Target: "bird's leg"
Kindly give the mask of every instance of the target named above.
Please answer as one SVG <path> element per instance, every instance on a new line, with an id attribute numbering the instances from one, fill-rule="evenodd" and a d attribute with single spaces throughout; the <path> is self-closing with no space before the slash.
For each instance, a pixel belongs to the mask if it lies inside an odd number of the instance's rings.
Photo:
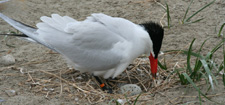
<path id="1" fill-rule="evenodd" d="M 108 86 L 113 87 L 115 87 L 113 86 L 117 83 L 115 81 L 120 79 L 116 78 L 108 78 L 110 79 L 106 79 L 106 82 Z"/>
<path id="2" fill-rule="evenodd" d="M 109 92 L 107 93 L 112 93 L 112 89 L 106 86 L 106 84 L 102 82 L 100 78 L 98 76 L 94 76 L 96 80 L 97 80 L 100 85 L 100 86 L 103 91 L 107 90 Z"/>

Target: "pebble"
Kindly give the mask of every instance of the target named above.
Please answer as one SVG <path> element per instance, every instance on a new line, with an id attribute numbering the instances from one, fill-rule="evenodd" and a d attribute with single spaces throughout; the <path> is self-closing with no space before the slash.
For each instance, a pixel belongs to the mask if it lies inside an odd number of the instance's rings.
<path id="1" fill-rule="evenodd" d="M 127 84 L 122 86 L 121 85 L 120 90 L 122 94 L 126 94 L 127 96 L 131 96 L 139 94 L 143 91 L 142 90 L 138 85 L 134 84 Z"/>
<path id="2" fill-rule="evenodd" d="M 121 104 L 121 105 L 125 105 L 124 104 L 126 101 L 122 99 L 117 99 L 117 102 Z"/>
<path id="3" fill-rule="evenodd" d="M 11 97 L 16 95 L 16 91 L 14 90 L 5 90 L 6 94 Z"/>
<path id="4" fill-rule="evenodd" d="M 2 97 L 0 97 L 0 105 L 2 101 L 3 102 L 6 100 Z"/>
<path id="5" fill-rule="evenodd" d="M 15 64 L 15 58 L 10 54 L 6 54 L 8 55 L 2 56 L 0 58 L 0 65 L 11 65 Z"/>
<path id="6" fill-rule="evenodd" d="M 8 2 L 10 0 L 1 0 L 0 3 Z"/>

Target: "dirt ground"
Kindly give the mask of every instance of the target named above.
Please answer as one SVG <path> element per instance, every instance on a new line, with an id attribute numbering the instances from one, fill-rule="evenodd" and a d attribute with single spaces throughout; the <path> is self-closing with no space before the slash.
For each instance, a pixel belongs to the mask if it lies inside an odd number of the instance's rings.
<path id="1" fill-rule="evenodd" d="M 51 51 L 43 46 L 38 44 L 28 42 L 15 37 L 8 37 L 0 36 L 0 57 L 10 54 L 15 58 L 15 62 L 11 65 L 0 65 L 0 104 L 5 105 L 59 105 L 82 104 L 115 104 L 115 100 L 120 99 L 124 100 L 126 103 L 126 97 L 120 93 L 111 94 L 103 93 L 96 84 L 90 74 L 81 74 L 76 71 L 68 69 L 65 61 L 59 54 L 51 53 Z M 73 0 L 75 1 L 67 0 L 10 0 L 12 1 L 0 5 L 0 12 L 12 18 L 32 26 L 39 22 L 41 16 L 49 16 L 53 13 L 70 16 L 78 20 L 83 20 L 92 13 L 98 13 L 100 12 L 112 16 L 125 18 L 137 24 L 149 21 L 161 23 L 165 26 L 167 26 L 166 13 L 160 4 L 165 4 L 163 0 L 158 0 L 158 2 L 151 0 Z M 203 49 L 202 53 L 206 53 L 214 47 L 220 39 L 216 35 L 221 25 L 225 20 L 225 0 L 216 0 L 215 3 L 198 14 L 193 20 L 204 18 L 202 21 L 195 23 L 182 26 L 181 21 L 188 6 L 191 0 L 167 0 L 170 8 L 171 22 L 172 27 L 169 29 L 165 27 L 165 35 L 161 51 L 172 50 L 187 49 L 191 41 L 196 37 L 196 41 L 193 46 L 193 50 L 197 50 L 205 39 L 210 38 Z M 165 104 L 169 105 L 174 104 L 189 104 L 187 105 L 199 104 L 197 91 L 189 85 L 181 86 L 177 76 L 174 77 L 169 77 L 171 78 L 169 82 L 159 82 L 158 87 L 152 85 L 152 81 L 150 77 L 145 83 L 150 85 L 146 88 L 144 84 L 139 84 L 144 91 L 138 100 L 137 104 L 144 104 L 161 105 Z M 221 76 L 218 76 L 218 86 L 216 86 L 214 91 L 210 90 L 207 94 L 211 100 L 215 101 L 215 103 L 204 98 L 202 101 L 204 105 L 213 105 L 217 102 L 222 105 L 225 101 L 225 92 Z M 173 54 L 166 54 L 166 62 L 168 66 L 168 70 L 172 70 L 177 61 L 180 66 L 185 66 L 186 59 L 185 55 L 179 54 L 176 56 Z M 188 16 L 196 11 L 208 3 L 213 0 L 195 0 L 189 12 Z M 0 33 L 6 33 L 16 30 L 2 20 L 0 18 Z M 208 86 L 203 80 L 202 82 L 197 83 L 202 91 L 206 93 Z M 214 57 L 216 62 L 221 62 L 222 54 L 222 50 L 219 50 Z M 127 97 L 129 102 L 133 102 L 137 96 Z M 125 72 L 118 77 L 120 78 L 125 75 L 124 79 L 128 78 Z M 159 70 L 159 75 L 163 74 L 163 70 Z M 163 56 L 161 54 L 159 60 L 162 60 Z M 135 70 L 132 71 L 126 70 L 132 74 Z M 127 80 L 124 84 L 132 82 Z M 93 92 L 92 94 L 85 91 Z M 138 70 L 142 68 L 134 68 Z M 146 65 L 149 65 L 147 61 Z"/>

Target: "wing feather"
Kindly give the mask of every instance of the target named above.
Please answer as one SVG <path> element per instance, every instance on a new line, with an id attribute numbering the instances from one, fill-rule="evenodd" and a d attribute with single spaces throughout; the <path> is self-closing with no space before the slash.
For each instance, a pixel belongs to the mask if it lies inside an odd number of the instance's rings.
<path id="1" fill-rule="evenodd" d="M 115 32 L 111 30 L 103 24 L 98 21 L 85 21 L 79 22 L 72 19 L 68 17 L 62 17 L 58 15 L 52 15 L 52 18 L 47 17 L 43 17 L 40 19 L 44 22 L 42 23 L 37 24 L 38 30 L 38 34 L 48 43 L 56 49 L 68 59 L 75 63 L 76 67 L 82 71 L 82 70 L 91 71 L 95 71 L 108 70 L 113 68 L 117 66 L 123 58 L 125 54 L 124 52 L 129 43 L 123 38 Z M 66 29 L 70 29 L 69 32 L 65 31 Z"/>
<path id="2" fill-rule="evenodd" d="M 133 38 L 133 37 L 135 30 L 134 30 L 136 26 L 137 25 L 128 20 L 121 18 L 117 17 L 113 17 L 106 15 L 102 13 L 95 13 L 90 16 L 95 19 L 91 19 L 94 20 L 102 24 L 110 30 L 116 33 L 122 37 L 127 40 L 132 40 Z"/>
<path id="3" fill-rule="evenodd" d="M 76 69 L 84 72 L 88 72 L 100 74 L 107 78 L 111 76 L 115 77 L 121 73 L 135 57 L 139 56 L 140 51 L 135 53 L 130 53 L 133 45 L 130 40 L 135 40 L 134 34 L 137 34 L 135 30 L 136 25 L 130 21 L 120 18 L 116 18 L 105 15 L 100 13 L 98 14 L 93 14 L 84 21 L 77 21 L 67 16 L 63 17 L 57 14 L 54 14 L 50 17 L 42 16 L 41 19 L 43 22 L 37 24 L 38 29 L 33 28 L 28 26 L 24 24 L 9 18 L 6 16 L 0 13 L 0 17 L 7 21 L 11 25 L 25 34 L 39 43 L 43 44 L 43 45 L 60 53 L 64 56 L 71 62 L 72 62 Z"/>

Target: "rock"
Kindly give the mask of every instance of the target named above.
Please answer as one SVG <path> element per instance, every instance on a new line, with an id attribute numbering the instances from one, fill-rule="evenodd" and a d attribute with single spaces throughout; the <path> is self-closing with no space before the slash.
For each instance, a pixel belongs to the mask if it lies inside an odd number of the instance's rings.
<path id="1" fill-rule="evenodd" d="M 15 58 L 10 54 L 3 56 L 0 57 L 0 65 L 11 65 L 15 64 Z"/>
<path id="2" fill-rule="evenodd" d="M 0 3 L 8 2 L 10 0 L 1 0 Z"/>
<path id="3" fill-rule="evenodd" d="M 117 102 L 121 104 L 122 105 L 124 105 L 126 101 L 127 100 L 121 99 L 117 99 Z"/>
<path id="4" fill-rule="evenodd" d="M 143 91 L 141 89 L 138 85 L 134 84 L 127 84 L 122 86 L 121 85 L 120 90 L 122 94 L 126 94 L 127 96 L 131 96 L 139 94 Z"/>
<path id="5" fill-rule="evenodd" d="M 6 100 L 2 97 L 0 97 L 0 104 Z"/>
<path id="6" fill-rule="evenodd" d="M 16 91 L 14 90 L 5 90 L 6 94 L 11 97 L 16 95 Z"/>

